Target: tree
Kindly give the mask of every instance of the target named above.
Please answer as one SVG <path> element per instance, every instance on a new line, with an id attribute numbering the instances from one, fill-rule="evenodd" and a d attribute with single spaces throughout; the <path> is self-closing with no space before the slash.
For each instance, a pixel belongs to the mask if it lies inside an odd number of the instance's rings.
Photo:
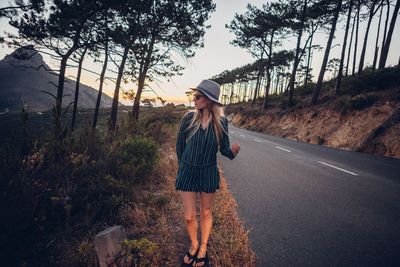
<path id="1" fill-rule="evenodd" d="M 161 103 L 164 107 L 166 100 L 161 97 L 157 97 L 157 98 Z"/>
<path id="2" fill-rule="evenodd" d="M 146 106 L 149 107 L 153 107 L 153 104 L 157 103 L 156 102 L 156 98 L 145 98 L 140 101 Z"/>
<path id="3" fill-rule="evenodd" d="M 333 73 L 332 78 L 335 79 L 337 74 L 338 74 L 338 71 L 340 63 L 340 59 L 338 58 L 331 58 L 328 62 L 327 64 L 326 71 L 329 72 Z"/>
<path id="4" fill-rule="evenodd" d="M 255 23 L 255 18 L 262 12 L 257 8 L 249 4 L 247 6 L 247 11 L 243 14 L 236 14 L 230 25 L 226 24 L 225 27 L 235 34 L 236 38 L 230 42 L 232 45 L 237 46 L 244 48 L 254 57 L 259 60 L 259 64 L 257 70 L 257 79 L 252 104 L 254 104 L 256 99 L 261 77 L 262 69 L 261 62 L 263 58 L 266 44 L 267 33 L 257 25 Z"/>
<path id="5" fill-rule="evenodd" d="M 274 51 L 274 47 L 281 43 L 281 41 L 285 38 L 283 30 L 286 25 L 285 17 L 283 14 L 287 6 L 280 3 L 268 3 L 263 5 L 262 9 L 258 9 L 257 7 L 250 5 L 247 6 L 247 10 L 243 15 L 236 14 L 230 25 L 226 25 L 225 27 L 235 34 L 236 38 L 230 44 L 244 48 L 249 51 L 249 53 L 261 62 L 265 54 L 267 57 L 267 63 L 265 67 L 265 70 L 267 78 L 267 84 L 265 90 L 265 95 L 263 109 L 267 106 L 268 98 L 268 92 L 271 84 L 270 69 L 271 58 Z M 252 104 L 255 100 L 258 94 L 258 86 L 260 83 L 260 78 L 262 71 L 262 66 L 259 65 L 256 85 Z"/>
<path id="6" fill-rule="evenodd" d="M 296 49 L 292 71 L 289 82 L 289 86 L 288 107 L 293 107 L 294 84 L 295 85 L 297 69 L 308 43 L 312 38 L 318 27 L 320 23 L 318 20 L 314 24 L 314 20 L 320 18 L 322 14 L 319 9 L 320 9 L 319 5 L 317 4 L 310 9 L 308 6 L 311 1 L 309 0 L 302 0 L 300 1 L 291 1 L 289 7 L 293 10 L 290 12 L 294 15 L 289 16 L 293 18 L 291 23 L 292 25 L 292 29 L 296 32 L 297 36 L 297 42 Z M 308 29 L 310 33 L 303 47 L 301 47 L 301 42 L 303 31 Z"/>
<path id="7" fill-rule="evenodd" d="M 367 43 L 369 32 L 370 27 L 372 20 L 373 17 L 379 9 L 383 2 L 382 0 L 370 0 L 365 4 L 368 6 L 369 10 L 369 14 L 368 19 L 367 26 L 364 39 L 362 51 L 360 57 L 360 61 L 358 70 L 358 74 L 360 74 L 362 73 L 365 57 Z"/>
<path id="8" fill-rule="evenodd" d="M 190 90 L 191 91 L 186 91 L 185 93 L 188 99 L 189 103 L 190 106 L 193 99 L 193 97 L 194 91 Z"/>
<path id="9" fill-rule="evenodd" d="M 82 52 L 80 56 L 78 67 L 76 82 L 75 91 L 74 102 L 73 107 L 73 111 L 71 124 L 71 128 L 72 132 L 74 130 L 76 115 L 77 108 L 78 102 L 79 90 L 80 80 L 82 68 L 83 61 L 88 48 L 86 47 L 85 47 Z"/>
<path id="10" fill-rule="evenodd" d="M 381 50 L 381 55 L 382 57 L 382 53 L 384 46 L 386 38 L 387 30 L 390 14 L 390 0 L 386 0 L 386 16 L 384 30 L 384 34 L 382 39 Z"/>
<path id="11" fill-rule="evenodd" d="M 390 25 L 387 36 L 385 41 L 384 46 L 381 53 L 379 65 L 379 69 L 383 69 L 385 66 L 388 54 L 392 36 L 396 22 L 397 16 L 399 12 L 400 4 L 400 0 L 397 0 L 396 3 L 393 13 Z"/>
<path id="12" fill-rule="evenodd" d="M 151 4 L 150 8 L 141 22 L 142 29 L 145 33 L 140 35 L 135 44 L 134 55 L 134 61 L 130 62 L 130 71 L 138 85 L 137 92 L 132 111 L 132 115 L 134 120 L 138 121 L 140 100 L 146 80 L 156 76 L 168 77 L 179 74 L 183 68 L 170 58 L 175 52 L 186 58 L 193 57 L 194 53 L 193 49 L 198 48 L 203 46 L 203 36 L 207 27 L 205 23 L 208 18 L 210 12 L 215 11 L 215 4 L 210 0 L 165 0 L 163 1 L 155 1 Z"/>
<path id="13" fill-rule="evenodd" d="M 316 86 L 314 90 L 311 103 L 314 105 L 317 104 L 318 98 L 319 93 L 322 86 L 322 83 L 328 60 L 331 46 L 335 31 L 337 22 L 342 5 L 342 0 L 338 0 L 335 5 L 330 33 L 326 47 L 323 60 L 318 79 Z"/>
<path id="14" fill-rule="evenodd" d="M 28 0 L 30 1 L 16 0 L 14 6 L 8 6 L 0 8 L 0 18 L 3 17 L 11 17 L 17 15 L 19 11 L 22 11 L 26 12 L 32 10 L 34 10 L 38 12 L 42 12 L 43 10 L 44 4 L 44 0 Z"/>
<path id="15" fill-rule="evenodd" d="M 375 50 L 374 57 L 373 61 L 372 70 L 375 70 L 376 68 L 377 60 L 378 56 L 378 52 L 379 48 L 378 45 L 380 30 L 381 26 L 381 22 L 383 10 L 384 5 L 381 5 L 380 14 L 379 18 L 377 34 L 375 46 Z"/>
<path id="16" fill-rule="evenodd" d="M 133 89 L 129 89 L 127 90 L 122 90 L 122 97 L 124 100 L 128 100 L 133 102 L 135 98 L 136 94 Z"/>
<path id="17" fill-rule="evenodd" d="M 349 45 L 347 55 L 346 71 L 345 75 L 347 78 L 349 71 L 349 65 L 351 54 L 351 50 L 353 37 L 355 25 L 356 16 L 354 16 L 352 25 L 352 29 L 351 32 Z"/>
<path id="18" fill-rule="evenodd" d="M 21 44 L 20 39 L 36 44 L 43 48 L 48 49 L 56 54 L 60 60 L 59 76 L 57 88 L 56 102 L 55 109 L 56 121 L 61 121 L 61 112 L 65 74 L 68 59 L 75 51 L 87 45 L 82 39 L 83 33 L 88 31 L 88 22 L 102 7 L 100 3 L 94 0 L 88 1 L 79 0 L 69 1 L 60 1 L 53 2 L 49 9 L 49 13 L 42 12 L 42 9 L 24 13 L 23 16 L 11 19 L 10 24 L 18 29 L 20 37 L 14 37 L 15 44 Z"/>
<path id="19" fill-rule="evenodd" d="M 114 53 L 122 57 L 118 67 L 118 73 L 116 81 L 109 124 L 110 130 L 114 130 L 116 125 L 117 116 L 119 99 L 119 92 L 128 56 L 132 49 L 136 49 L 134 44 L 141 35 L 147 36 L 145 25 L 142 25 L 142 21 L 146 20 L 146 18 L 152 7 L 152 3 L 142 0 L 126 0 L 117 8 L 118 12 L 116 22 L 110 30 L 109 34 L 115 44 L 122 49 L 122 55 L 120 51 Z"/>
<path id="20" fill-rule="evenodd" d="M 344 60 L 346 48 L 348 34 L 350 21 L 351 19 L 351 15 L 353 3 L 353 0 L 349 0 L 348 12 L 345 30 L 345 34 L 343 42 L 342 49 L 339 66 L 338 75 L 336 80 L 335 89 L 335 93 L 338 94 L 339 88 L 340 90 L 342 75 L 343 77 L 343 70 Z"/>
<path id="21" fill-rule="evenodd" d="M 362 0 L 355 0 L 357 10 L 356 15 L 356 30 L 355 37 L 354 52 L 352 70 L 352 75 L 356 74 L 355 73 L 356 61 L 357 56 L 358 40 L 359 23 L 360 19 L 360 13 L 362 2 Z"/>
<path id="22" fill-rule="evenodd" d="M 312 45 L 312 39 L 314 38 L 311 38 L 308 50 L 308 54 L 306 70 L 305 77 L 304 86 L 307 86 L 308 82 L 310 82 L 312 79 L 312 74 L 310 74 L 310 71 L 313 69 L 310 67 L 312 64 L 312 60 L 313 50 L 317 49 L 317 51 L 321 51 L 322 50 L 322 46 L 318 45 Z"/>
<path id="23" fill-rule="evenodd" d="M 103 86 L 108 63 L 109 53 L 109 44 L 110 40 L 109 35 L 109 27 L 108 29 L 109 22 L 112 18 L 109 13 L 108 10 L 105 10 L 103 16 L 103 23 L 99 23 L 99 35 L 105 37 L 101 37 L 99 38 L 104 40 L 104 60 L 102 63 L 103 65 L 101 73 L 99 79 L 99 87 L 98 94 L 96 102 L 95 110 L 92 125 L 92 129 L 96 129 L 98 115 L 101 101 Z M 99 51 L 102 47 L 100 44 Z"/>

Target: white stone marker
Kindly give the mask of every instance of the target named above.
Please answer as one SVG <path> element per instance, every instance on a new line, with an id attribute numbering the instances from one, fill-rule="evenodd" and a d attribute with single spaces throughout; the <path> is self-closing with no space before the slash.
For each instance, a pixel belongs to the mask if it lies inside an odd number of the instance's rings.
<path id="1" fill-rule="evenodd" d="M 124 228 L 120 225 L 112 226 L 97 234 L 94 241 L 100 267 L 106 267 L 113 261 L 116 256 L 118 256 L 121 250 L 121 242 L 127 238 Z"/>

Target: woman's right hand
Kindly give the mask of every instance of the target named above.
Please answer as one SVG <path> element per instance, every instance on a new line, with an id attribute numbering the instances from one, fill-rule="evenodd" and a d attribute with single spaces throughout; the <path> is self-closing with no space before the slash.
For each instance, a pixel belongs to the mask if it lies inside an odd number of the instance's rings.
<path id="1" fill-rule="evenodd" d="M 238 153 L 240 149 L 240 147 L 237 141 L 236 140 L 235 145 L 234 143 L 231 147 L 231 150 L 234 156 L 236 156 Z"/>

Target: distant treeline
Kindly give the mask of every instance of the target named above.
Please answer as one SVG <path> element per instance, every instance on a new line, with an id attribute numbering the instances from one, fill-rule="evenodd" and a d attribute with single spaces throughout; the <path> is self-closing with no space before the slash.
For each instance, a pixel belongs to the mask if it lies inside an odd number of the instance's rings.
<path id="1" fill-rule="evenodd" d="M 373 65 L 367 68 L 374 71 L 385 67 L 400 5 L 400 0 L 339 0 L 335 1 L 317 0 L 289 0 L 266 3 L 260 8 L 248 4 L 246 13 L 236 14 L 231 23 L 225 26 L 237 37 L 230 43 L 245 49 L 257 59 L 254 63 L 245 65 L 232 70 L 227 70 L 213 77 L 214 80 L 223 86 L 223 103 L 229 103 L 252 100 L 253 105 L 257 98 L 264 97 L 263 110 L 268 107 L 268 95 L 272 93 L 278 94 L 287 93 L 287 107 L 291 108 L 294 104 L 293 98 L 295 85 L 307 87 L 312 80 L 311 69 L 312 57 L 315 50 L 325 49 L 324 55 L 317 81 L 314 87 L 311 104 L 317 104 L 325 72 L 330 71 L 334 73 L 335 85 L 334 89 L 336 94 L 340 93 L 343 77 L 359 75 L 366 69 L 364 65 L 366 53 L 374 53 Z M 341 44 L 342 49 L 340 58 L 333 58 L 328 61 L 337 24 L 341 16 L 345 22 L 345 31 L 344 38 Z M 325 47 L 313 44 L 313 39 L 316 31 L 321 29 L 329 32 L 329 38 Z M 372 20 L 375 16 L 379 16 L 378 30 L 375 38 L 368 37 Z M 292 50 L 282 50 L 283 41 L 294 38 L 297 46 Z M 366 21 L 366 30 L 363 37 L 359 30 L 361 21 Z M 373 50 L 367 51 L 368 40 L 375 42 Z M 362 42 L 362 48 L 361 53 L 357 52 L 358 42 Z"/>

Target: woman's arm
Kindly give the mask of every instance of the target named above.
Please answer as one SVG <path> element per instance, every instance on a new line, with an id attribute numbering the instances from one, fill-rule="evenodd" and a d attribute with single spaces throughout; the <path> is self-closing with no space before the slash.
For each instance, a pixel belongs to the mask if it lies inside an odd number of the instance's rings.
<path id="1" fill-rule="evenodd" d="M 222 137 L 222 142 L 220 146 L 220 150 L 221 154 L 228 158 L 232 160 L 234 159 L 236 155 L 234 155 L 230 147 L 230 143 L 228 133 L 228 121 L 224 116 L 222 119 L 222 126 L 224 130 L 222 131 L 223 139 Z"/>
<path id="2" fill-rule="evenodd" d="M 185 131 L 187 127 L 188 115 L 187 115 L 183 117 L 178 134 L 176 142 L 176 152 L 177 156 L 178 164 L 180 164 L 181 158 L 185 148 L 186 144 L 186 133 Z"/>

